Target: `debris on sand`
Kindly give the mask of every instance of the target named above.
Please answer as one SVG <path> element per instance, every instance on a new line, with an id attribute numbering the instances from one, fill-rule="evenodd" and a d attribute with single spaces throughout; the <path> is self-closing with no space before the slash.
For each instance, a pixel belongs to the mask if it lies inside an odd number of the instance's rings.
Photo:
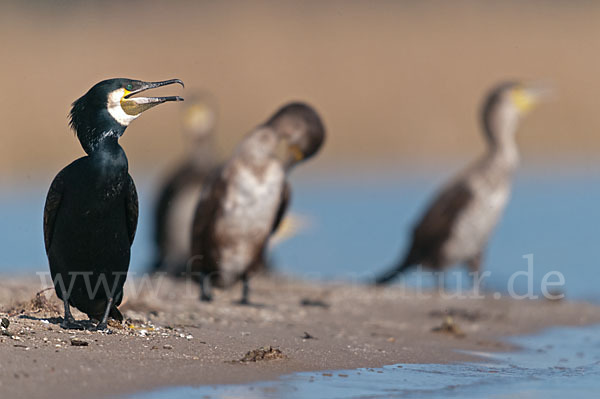
<path id="1" fill-rule="evenodd" d="M 429 313 L 429 317 L 438 317 L 447 316 L 459 318 L 467 321 L 474 322 L 486 317 L 478 310 L 471 310 L 459 308 L 451 307 L 444 310 L 434 310 Z"/>
<path id="2" fill-rule="evenodd" d="M 0 326 L 4 329 L 8 329 L 10 322 L 8 318 L 2 318 L 0 322 Z"/>
<path id="3" fill-rule="evenodd" d="M 450 316 L 446 316 L 441 325 L 432 329 L 433 332 L 445 333 L 454 336 L 458 338 L 462 338 L 466 336 L 466 335 L 454 321 L 454 319 Z"/>
<path id="4" fill-rule="evenodd" d="M 319 299 L 316 299 L 305 298 L 301 299 L 300 304 L 301 306 L 310 307 L 320 307 L 326 309 L 327 309 L 331 306 L 329 304 Z"/>
<path id="5" fill-rule="evenodd" d="M 107 322 L 108 327 L 111 327 L 115 329 L 124 330 L 125 328 L 122 323 L 123 322 L 120 322 L 111 318 Z"/>
<path id="6" fill-rule="evenodd" d="M 285 359 L 286 357 L 279 348 L 275 348 L 271 346 L 265 346 L 258 349 L 252 350 L 246 353 L 246 355 L 237 362 L 245 363 L 250 362 L 267 361 L 272 360 Z M 236 363 L 236 361 L 233 362 Z"/>
<path id="7" fill-rule="evenodd" d="M 34 297 L 28 302 L 23 303 L 19 303 L 12 308 L 8 313 L 11 315 L 22 314 L 28 312 L 34 313 L 38 313 L 43 312 L 56 314 L 60 312 L 59 307 L 46 298 L 45 292 L 54 288 L 50 287 L 52 288 L 47 288 L 36 293 Z"/>
<path id="8" fill-rule="evenodd" d="M 74 346 L 81 346 L 79 347 L 88 346 L 89 344 L 89 342 L 85 340 L 78 338 L 72 338 L 71 341 L 71 345 Z"/>
<path id="9" fill-rule="evenodd" d="M 305 331 L 304 334 L 304 336 L 302 338 L 305 340 L 312 339 L 316 339 L 316 337 L 315 337 L 309 333 Z"/>
<path id="10" fill-rule="evenodd" d="M 31 300 L 30 305 L 30 309 L 35 312 L 44 311 L 55 312 L 59 310 L 47 299 L 44 293 L 47 290 L 43 290 L 37 293 L 36 293 L 35 297 Z"/>

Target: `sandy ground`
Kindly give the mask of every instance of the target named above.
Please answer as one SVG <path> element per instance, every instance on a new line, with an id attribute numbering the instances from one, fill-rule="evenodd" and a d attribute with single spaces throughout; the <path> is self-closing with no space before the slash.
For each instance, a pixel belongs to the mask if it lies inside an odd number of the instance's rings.
<path id="1" fill-rule="evenodd" d="M 11 323 L 0 334 L 0 391 L 3 397 L 105 397 L 172 385 L 191 385 L 245 382 L 270 379 L 282 374 L 300 371 L 370 367 L 399 363 L 449 362 L 470 360 L 468 355 L 457 353 L 456 349 L 480 351 L 511 350 L 509 346 L 501 341 L 502 336 L 532 332 L 552 325 L 581 325 L 600 322 L 600 307 L 567 301 L 492 299 L 449 299 L 437 293 L 424 297 L 397 287 L 384 289 L 338 284 L 311 283 L 274 277 L 261 277 L 253 280 L 253 306 L 242 306 L 235 303 L 240 291 L 217 292 L 215 303 L 207 304 L 197 301 L 197 287 L 166 279 L 153 280 L 135 296 L 131 288 L 122 309 L 127 320 L 121 325 L 112 323 L 112 334 L 87 331 L 67 331 L 60 328 L 61 307 L 52 290 L 36 295 L 42 286 L 38 280 L 9 278 L 0 279 L 0 315 Z M 265 355 L 259 349 L 271 346 Z M 75 317 L 82 320 L 86 317 L 76 312 Z"/>

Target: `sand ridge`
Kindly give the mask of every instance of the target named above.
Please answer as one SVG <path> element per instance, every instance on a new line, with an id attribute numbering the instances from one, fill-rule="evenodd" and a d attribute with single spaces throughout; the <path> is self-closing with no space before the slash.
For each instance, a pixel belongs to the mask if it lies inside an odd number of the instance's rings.
<path id="1" fill-rule="evenodd" d="M 555 325 L 580 325 L 600 323 L 600 307 L 589 304 L 565 301 L 493 299 L 447 299 L 434 292 L 425 299 L 413 292 L 394 287 L 382 289 L 341 283 L 317 283 L 272 276 L 253 279 L 252 306 L 242 306 L 236 303 L 239 293 L 237 289 L 216 293 L 215 302 L 208 304 L 198 301 L 196 286 L 168 279 L 151 282 L 157 290 L 141 289 L 134 298 L 130 291 L 122 308 L 126 321 L 122 324 L 111 323 L 112 334 L 87 331 L 68 331 L 60 329 L 61 305 L 51 289 L 35 296 L 41 289 L 39 280 L 23 278 L 3 278 L 0 283 L 0 315 L 10 323 L 0 336 L 0 390 L 9 397 L 79 397 L 84 390 L 88 397 L 100 397 L 153 389 L 164 386 L 238 383 L 275 378 L 280 375 L 300 371 L 346 369 L 400 363 L 443 363 L 475 359 L 455 349 L 475 351 L 504 351 L 514 349 L 500 339 L 504 336 L 527 333 Z M 86 319 L 81 313 L 75 312 L 76 319 Z"/>

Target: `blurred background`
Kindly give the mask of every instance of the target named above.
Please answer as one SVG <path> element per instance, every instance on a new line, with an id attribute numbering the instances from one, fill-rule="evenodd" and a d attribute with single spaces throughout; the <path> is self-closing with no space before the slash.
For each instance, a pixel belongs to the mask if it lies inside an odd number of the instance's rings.
<path id="1" fill-rule="evenodd" d="M 47 270 L 42 237 L 42 213 L 45 195 L 55 173 L 84 152 L 66 123 L 70 104 L 101 79 L 125 76 L 143 80 L 183 79 L 187 90 L 209 89 L 219 101 L 218 152 L 225 157 L 240 137 L 265 119 L 285 101 L 306 100 L 320 111 L 329 131 L 322 153 L 294 171 L 293 211 L 307 218 L 306 228 L 277 247 L 273 255 L 280 269 L 292 274 L 322 278 L 348 278 L 386 268 L 402 252 L 412 224 L 439 185 L 479 155 L 485 148 L 479 125 L 479 106 L 488 88 L 505 79 L 519 79 L 549 83 L 556 89 L 556 99 L 537 108 L 522 124 L 518 137 L 522 160 L 511 202 L 490 246 L 485 268 L 494 272 L 490 284 L 501 289 L 512 272 L 526 268 L 522 255 L 535 254 L 537 283 L 549 269 L 565 273 L 568 295 L 598 300 L 597 282 L 600 190 L 599 184 L 600 114 L 597 110 L 600 90 L 600 3 L 591 0 L 471 1 L 168 1 L 1 1 L 0 6 L 0 133 L 0 273 L 30 273 Z M 142 272 L 150 259 L 151 208 L 161 179 L 185 152 L 178 106 L 172 103 L 151 111 L 131 125 L 122 140 L 140 195 L 141 219 L 132 259 L 132 270 Z"/>

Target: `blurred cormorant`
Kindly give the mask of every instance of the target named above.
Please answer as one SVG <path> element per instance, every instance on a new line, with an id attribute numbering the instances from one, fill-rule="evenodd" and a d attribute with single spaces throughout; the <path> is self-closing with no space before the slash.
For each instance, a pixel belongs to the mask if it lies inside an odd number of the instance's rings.
<path id="1" fill-rule="evenodd" d="M 310 106 L 300 103 L 292 103 L 283 107 L 264 124 L 249 134 L 240 144 L 231 159 L 221 168 L 215 171 L 198 205 L 192 228 L 192 271 L 199 278 L 202 292 L 201 300 L 211 300 L 210 286 L 229 287 L 240 279 L 243 284 L 241 303 L 248 303 L 248 279 L 250 274 L 260 269 L 264 263 L 264 254 L 270 236 L 278 227 L 286 211 L 290 196 L 289 185 L 286 180 L 287 174 L 292 167 L 302 160 L 312 156 L 319 150 L 324 138 L 324 127 L 318 115 Z"/>
<path id="2" fill-rule="evenodd" d="M 486 98 L 482 110 L 483 131 L 486 137 L 488 150 L 482 157 L 451 181 L 436 197 L 413 230 L 412 242 L 408 251 L 400 263 L 376 279 L 376 283 L 380 285 L 388 283 L 397 276 L 413 266 L 420 265 L 424 267 L 439 270 L 458 263 L 465 263 L 472 272 L 479 272 L 483 254 L 489 238 L 501 215 L 510 195 L 512 176 L 518 164 L 518 151 L 515 138 L 518 122 L 539 100 L 544 91 L 537 87 L 528 87 L 516 82 L 508 82 L 495 87 Z"/>
<path id="3" fill-rule="evenodd" d="M 205 91 L 196 94 L 188 95 L 182 116 L 183 132 L 188 142 L 188 154 L 186 158 L 165 181 L 157 200 L 154 216 L 154 240 L 156 251 L 156 257 L 152 266 L 152 270 L 166 272 L 175 276 L 180 276 L 185 272 L 187 263 L 190 258 L 190 245 L 191 227 L 196 207 L 206 178 L 217 165 L 214 130 L 217 120 L 217 104 L 213 95 Z"/>

